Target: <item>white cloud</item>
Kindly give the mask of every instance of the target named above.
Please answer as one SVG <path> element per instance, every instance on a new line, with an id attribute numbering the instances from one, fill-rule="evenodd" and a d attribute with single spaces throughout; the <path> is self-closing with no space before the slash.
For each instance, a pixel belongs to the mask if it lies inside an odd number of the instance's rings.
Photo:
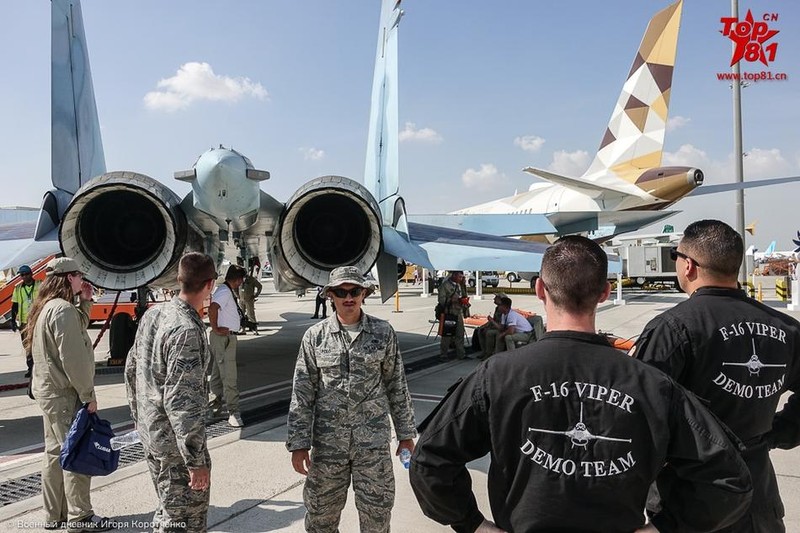
<path id="1" fill-rule="evenodd" d="M 514 145 L 520 147 L 525 151 L 532 152 L 537 152 L 542 146 L 545 142 L 545 139 L 534 135 L 529 135 L 525 136 L 519 136 L 514 139 Z"/>
<path id="2" fill-rule="evenodd" d="M 733 154 L 729 154 L 724 160 L 712 160 L 704 151 L 689 144 L 684 144 L 675 152 L 664 152 L 662 164 L 666 166 L 688 166 L 700 168 L 706 176 L 706 183 L 727 183 L 735 181 L 735 164 Z M 743 160 L 745 180 L 771 178 L 787 176 L 797 168 L 784 158 L 780 150 L 776 148 L 768 149 L 754 147 L 747 151 Z"/>
<path id="3" fill-rule="evenodd" d="M 662 166 L 689 166 L 698 167 L 702 169 L 713 165 L 706 153 L 702 150 L 697 148 L 690 144 L 685 144 L 680 146 L 676 152 L 664 152 L 662 159 Z"/>
<path id="4" fill-rule="evenodd" d="M 157 85 L 158 90 L 149 92 L 144 96 L 144 104 L 147 109 L 171 112 L 186 108 L 194 102 L 204 100 L 215 101 L 236 102 L 247 96 L 263 100 L 269 96 L 265 88 L 259 83 L 252 82 L 249 78 L 243 77 L 234 78 L 215 74 L 211 66 L 204 62 L 189 62 L 182 65 L 173 77 L 160 80 Z"/>
<path id="5" fill-rule="evenodd" d="M 590 163 L 590 157 L 587 151 L 577 150 L 573 152 L 568 152 L 564 150 L 559 150 L 554 153 L 552 162 L 547 169 L 555 173 L 571 177 L 581 176 L 588 168 Z"/>
<path id="6" fill-rule="evenodd" d="M 682 127 L 688 124 L 692 120 L 686 117 L 680 116 L 674 116 L 676 117 L 669 118 L 666 125 L 666 131 L 670 132 Z"/>
<path id="7" fill-rule="evenodd" d="M 792 171 L 792 165 L 785 160 L 778 148 L 768 149 L 753 148 L 746 152 L 744 162 L 745 179 L 751 179 L 772 178 L 788 176 Z"/>
<path id="8" fill-rule="evenodd" d="M 399 134 L 399 142 L 410 141 L 417 141 L 435 144 L 441 143 L 443 139 L 439 133 L 430 128 L 416 129 L 416 124 L 411 122 L 406 122 L 403 130 Z"/>
<path id="9" fill-rule="evenodd" d="M 306 148 L 304 147 L 299 149 L 303 154 L 305 160 L 309 160 L 316 161 L 323 159 L 325 156 L 325 151 L 321 149 L 313 148 L 315 147 Z"/>
<path id="10" fill-rule="evenodd" d="M 499 172 L 494 164 L 481 164 L 480 169 L 469 168 L 463 173 L 461 178 L 463 183 L 466 187 L 483 191 L 495 190 L 499 190 L 499 186 L 504 185 L 508 182 L 508 178 L 503 173 Z"/>

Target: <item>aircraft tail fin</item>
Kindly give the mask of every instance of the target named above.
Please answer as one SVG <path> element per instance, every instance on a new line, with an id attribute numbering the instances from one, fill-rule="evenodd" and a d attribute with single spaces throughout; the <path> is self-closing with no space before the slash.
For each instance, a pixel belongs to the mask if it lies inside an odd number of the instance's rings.
<path id="1" fill-rule="evenodd" d="M 585 176 L 605 170 L 611 170 L 627 181 L 633 183 L 643 169 L 661 166 L 663 148 L 682 7 L 682 0 L 678 1 L 655 14 L 647 28 L 611 117 L 597 153 Z"/>
<path id="2" fill-rule="evenodd" d="M 395 204 L 402 201 L 399 195 L 398 81 L 398 28 L 403 12 L 400 8 L 400 0 L 383 0 L 381 10 L 379 31 L 375 61 L 364 179 L 365 186 L 379 203 L 384 223 L 393 225 L 396 211 Z"/>
<path id="3" fill-rule="evenodd" d="M 106 172 L 104 155 L 83 23 L 80 0 L 51 0 L 51 179 L 54 189 L 45 194 L 34 237 L 38 241 L 55 239 L 59 222 L 71 198 L 80 187 L 91 179 Z"/>
<path id="4" fill-rule="evenodd" d="M 767 248 L 764 253 L 766 256 L 773 254 L 775 251 L 776 246 L 776 242 L 774 239 Z"/>

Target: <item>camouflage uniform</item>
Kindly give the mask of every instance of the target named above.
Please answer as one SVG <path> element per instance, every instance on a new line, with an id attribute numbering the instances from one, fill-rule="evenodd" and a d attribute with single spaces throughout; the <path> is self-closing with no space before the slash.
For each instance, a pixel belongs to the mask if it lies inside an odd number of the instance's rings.
<path id="1" fill-rule="evenodd" d="M 148 310 L 141 319 L 135 341 L 127 359 L 125 377 L 129 405 L 144 448 L 147 461 L 159 500 L 159 506 L 154 516 L 154 531 L 205 531 L 209 500 L 209 491 L 192 490 L 189 486 L 189 468 L 211 466 L 207 445 L 204 417 L 208 390 L 205 378 L 210 359 L 204 324 L 195 309 L 176 296 L 169 302 Z"/>
<path id="2" fill-rule="evenodd" d="M 398 440 L 413 439 L 416 435 L 413 411 L 396 334 L 389 323 L 362 313 L 359 331 L 348 332 L 335 315 L 310 328 L 304 335 L 297 360 L 288 423 L 287 448 L 291 451 L 313 448 L 310 467 L 304 490 L 304 500 L 307 510 L 305 525 L 307 532 L 336 532 L 351 478 L 362 532 L 388 532 L 394 497 L 394 480 L 391 455 L 388 446 L 391 439 L 389 420 L 391 414 Z"/>
<path id="3" fill-rule="evenodd" d="M 461 297 L 466 294 L 460 285 L 453 282 L 452 278 L 448 278 L 440 284 L 438 292 L 438 303 L 445 307 L 445 312 L 455 315 L 457 320 L 456 329 L 452 336 L 442 336 L 440 343 L 440 356 L 445 358 L 452 341 L 455 345 L 456 357 L 461 360 L 465 357 L 464 338 L 464 310 L 460 302 Z"/>

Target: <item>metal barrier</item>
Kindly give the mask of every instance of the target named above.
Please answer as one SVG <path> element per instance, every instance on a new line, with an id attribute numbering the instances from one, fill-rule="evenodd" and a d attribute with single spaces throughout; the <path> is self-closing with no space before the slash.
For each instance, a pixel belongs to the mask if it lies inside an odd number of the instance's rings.
<path id="1" fill-rule="evenodd" d="M 785 302 L 789 301 L 791 298 L 791 288 L 788 276 L 784 276 L 776 280 L 776 295 L 779 300 Z"/>

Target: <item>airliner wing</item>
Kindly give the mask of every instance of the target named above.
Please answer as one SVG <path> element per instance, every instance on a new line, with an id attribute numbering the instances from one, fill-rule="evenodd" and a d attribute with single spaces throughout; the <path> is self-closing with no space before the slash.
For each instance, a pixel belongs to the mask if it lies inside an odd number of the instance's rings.
<path id="1" fill-rule="evenodd" d="M 790 177 L 767 179 L 752 181 L 746 181 L 739 183 L 730 183 L 714 185 L 704 185 L 693 190 L 686 196 L 694 196 L 739 190 L 795 182 L 800 181 L 800 175 L 794 177 Z"/>
<path id="2" fill-rule="evenodd" d="M 544 214 L 434 214 L 432 215 L 408 215 L 408 222 L 431 226 L 479 233 L 503 237 L 530 235 L 544 235 L 556 233 L 556 229 Z"/>
<path id="3" fill-rule="evenodd" d="M 614 227 L 613 235 L 633 231 L 679 213 L 681 211 L 654 211 L 648 210 L 640 211 L 632 210 L 630 211 L 579 211 L 551 213 L 547 215 L 549 220 L 557 228 L 557 233 L 561 235 L 594 231 L 602 227 Z"/>
<path id="4" fill-rule="evenodd" d="M 599 185 L 593 182 L 585 181 L 581 179 L 567 177 L 544 170 L 532 167 L 525 167 L 523 171 L 541 178 L 553 183 L 594 196 L 601 194 L 631 195 L 631 191 L 627 189 Z"/>
<path id="5" fill-rule="evenodd" d="M 546 244 L 440 227 L 410 223 L 408 238 L 392 228 L 384 227 L 384 249 L 390 254 L 432 270 L 494 270 L 539 271 L 544 251 L 550 246 Z M 618 257 L 609 255 L 609 273 L 616 273 L 621 269 Z"/>

